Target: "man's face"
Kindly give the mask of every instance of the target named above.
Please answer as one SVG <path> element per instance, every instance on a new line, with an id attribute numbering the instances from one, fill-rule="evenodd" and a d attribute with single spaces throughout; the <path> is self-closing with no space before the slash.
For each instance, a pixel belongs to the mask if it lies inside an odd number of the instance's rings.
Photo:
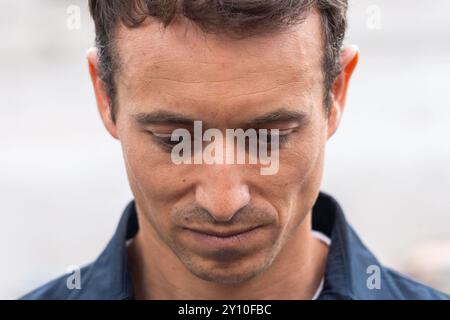
<path id="1" fill-rule="evenodd" d="M 319 191 L 328 126 L 323 100 L 324 78 L 322 71 L 323 46 L 319 14 L 312 13 L 303 24 L 287 32 L 236 40 L 223 35 L 205 34 L 194 26 L 181 21 L 164 31 L 155 21 L 136 29 L 119 28 L 116 39 L 121 66 L 116 75 L 117 91 L 117 136 L 121 143 L 131 188 L 136 200 L 142 232 L 147 232 L 158 243 L 167 248 L 194 274 L 203 279 L 223 283 L 237 283 L 251 278 L 268 268 L 294 233 L 304 224 Z M 228 129 L 278 129 L 284 137 L 280 143 L 278 172 L 274 175 L 261 175 L 259 164 L 174 164 L 171 159 L 170 146 L 164 138 L 178 128 L 192 129 L 192 125 L 186 119 L 202 121 L 203 129 L 216 128 L 224 132 Z M 230 237 L 224 235 L 252 229 L 257 229 Z"/>

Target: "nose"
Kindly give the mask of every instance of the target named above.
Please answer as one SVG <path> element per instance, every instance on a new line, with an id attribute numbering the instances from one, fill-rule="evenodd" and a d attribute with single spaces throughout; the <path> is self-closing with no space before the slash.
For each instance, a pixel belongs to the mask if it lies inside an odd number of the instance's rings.
<path id="1" fill-rule="evenodd" d="M 209 165 L 199 182 L 196 188 L 195 196 L 197 203 L 207 210 L 214 218 L 217 222 L 226 222 L 232 219 L 235 214 L 242 208 L 249 204 L 250 196 L 248 185 L 244 183 L 238 169 L 233 165 Z"/>

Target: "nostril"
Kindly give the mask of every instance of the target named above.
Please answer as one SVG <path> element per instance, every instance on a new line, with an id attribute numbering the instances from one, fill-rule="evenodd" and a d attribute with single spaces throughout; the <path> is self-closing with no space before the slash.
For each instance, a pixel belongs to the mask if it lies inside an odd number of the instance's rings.
<path id="1" fill-rule="evenodd" d="M 250 196 L 248 191 L 248 187 L 244 185 L 225 188 L 221 188 L 217 185 L 209 188 L 201 187 L 197 188 L 196 193 L 196 199 L 197 203 L 206 209 L 213 216 L 216 221 L 225 222 L 231 220 L 236 213 L 242 208 L 248 205 L 250 201 Z"/>

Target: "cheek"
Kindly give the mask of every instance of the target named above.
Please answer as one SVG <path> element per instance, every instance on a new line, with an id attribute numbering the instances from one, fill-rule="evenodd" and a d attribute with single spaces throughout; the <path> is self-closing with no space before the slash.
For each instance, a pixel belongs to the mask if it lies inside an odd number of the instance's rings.
<path id="1" fill-rule="evenodd" d="M 286 154 L 285 158 L 280 161 L 280 171 L 285 178 L 286 187 L 292 187 L 296 189 L 300 189 L 304 187 L 307 187 L 309 179 L 314 175 L 319 166 L 322 152 L 320 145 L 316 143 L 310 143 L 306 142 L 299 143 L 297 147 Z"/>
<path id="2" fill-rule="evenodd" d="M 157 206 L 165 202 L 167 203 L 170 198 L 174 196 L 173 186 L 178 185 L 182 178 L 178 172 L 178 168 L 173 165 L 169 153 L 165 152 L 155 144 L 149 134 L 142 132 L 135 132 L 131 131 L 123 135 L 121 139 L 125 163 L 128 175 L 133 191 L 137 197 L 143 198 L 147 201 L 151 201 L 153 206 Z"/>
<path id="3" fill-rule="evenodd" d="M 122 136 L 121 140 L 127 173 L 131 190 L 136 200 L 142 207 L 142 213 L 146 216 L 146 220 L 153 226 L 148 230 L 154 230 L 166 241 L 170 241 L 171 225 L 169 217 L 169 213 L 176 202 L 179 193 L 178 189 L 183 179 L 182 174 L 177 167 L 172 164 L 169 154 L 160 149 L 152 140 L 151 137 L 143 133 L 135 133 L 131 132 Z"/>
<path id="4" fill-rule="evenodd" d="M 280 150 L 279 167 L 279 173 L 273 176 L 273 182 L 281 191 L 294 190 L 298 191 L 304 187 L 307 187 L 309 181 L 321 167 L 322 163 L 322 158 L 324 147 L 324 135 L 318 130 L 305 130 L 296 137 L 285 147 Z"/>
<path id="5" fill-rule="evenodd" d="M 324 142 L 320 135 L 308 135 L 308 139 L 298 139 L 289 146 L 280 152 L 280 164 L 278 173 L 272 177 L 265 178 L 264 184 L 266 187 L 265 196 L 276 209 L 279 214 L 280 225 L 286 226 L 294 220 L 299 223 L 307 213 L 314 203 L 317 194 L 319 190 L 322 176 L 323 166 Z"/>

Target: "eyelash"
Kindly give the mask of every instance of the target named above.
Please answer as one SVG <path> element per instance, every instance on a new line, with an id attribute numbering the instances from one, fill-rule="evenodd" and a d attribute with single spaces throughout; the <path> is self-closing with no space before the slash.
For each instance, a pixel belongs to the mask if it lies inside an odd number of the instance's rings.
<path id="1" fill-rule="evenodd" d="M 150 132 L 150 133 L 157 144 L 163 148 L 168 151 L 171 151 L 173 147 L 179 143 L 180 143 L 181 139 L 181 137 L 179 141 L 173 141 L 172 142 L 171 137 L 159 137 Z"/>
<path id="2" fill-rule="evenodd" d="M 171 140 L 171 136 L 165 137 L 158 136 L 154 134 L 155 133 L 149 131 L 156 143 L 162 147 L 166 150 L 171 151 L 173 147 L 174 147 L 179 143 L 181 142 L 181 138 L 177 141 L 173 141 Z M 291 130 L 290 133 L 284 134 L 279 134 L 279 142 L 280 148 L 283 144 L 287 143 L 290 137 L 296 130 Z M 268 139 L 270 141 L 270 136 L 271 135 L 267 135 Z M 269 144 L 271 144 L 269 141 L 268 145 Z"/>

